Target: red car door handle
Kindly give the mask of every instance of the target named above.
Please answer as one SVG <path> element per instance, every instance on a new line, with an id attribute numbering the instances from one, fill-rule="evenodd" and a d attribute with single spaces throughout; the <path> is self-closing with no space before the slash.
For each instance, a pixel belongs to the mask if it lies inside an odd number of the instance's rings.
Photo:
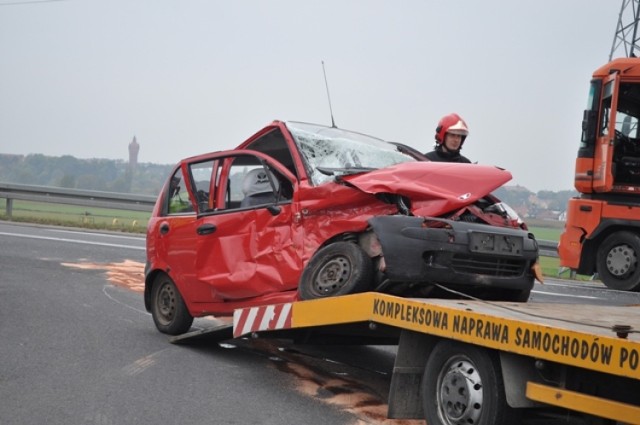
<path id="1" fill-rule="evenodd" d="M 170 228 L 168 223 L 164 223 L 160 226 L 159 230 L 160 234 L 166 234 L 169 232 Z"/>
<path id="2" fill-rule="evenodd" d="M 200 235 L 206 235 L 211 234 L 215 232 L 217 228 L 214 224 L 205 224 L 197 228 L 197 234 Z"/>

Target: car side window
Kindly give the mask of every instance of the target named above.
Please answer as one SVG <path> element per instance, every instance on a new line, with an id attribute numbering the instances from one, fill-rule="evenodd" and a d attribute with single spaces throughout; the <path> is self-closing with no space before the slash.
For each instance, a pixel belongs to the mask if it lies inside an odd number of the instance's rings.
<path id="1" fill-rule="evenodd" d="M 216 179 L 224 187 L 225 193 L 224 207 L 219 209 L 231 210 L 236 209 L 243 209 L 280 203 L 291 200 L 293 191 L 291 182 L 281 175 L 274 169 L 262 163 L 259 158 L 247 155 L 239 155 L 239 156 L 227 158 L 225 167 L 220 167 L 217 172 Z M 225 182 L 222 178 L 223 173 L 228 176 Z"/>
<path id="2" fill-rule="evenodd" d="M 209 160 L 207 161 L 190 164 L 189 167 L 194 194 L 197 201 L 198 213 L 209 212 L 213 210 L 213 206 L 212 199 L 210 199 L 211 189 L 211 182 L 214 160 Z"/>
<path id="3" fill-rule="evenodd" d="M 184 185 L 184 176 L 180 167 L 172 176 L 169 185 L 167 197 L 167 210 L 169 215 L 177 214 L 192 213 L 193 209 L 187 192 Z"/>
<path id="4" fill-rule="evenodd" d="M 218 192 L 221 199 L 216 202 L 217 210 L 229 210 L 239 208 L 243 196 L 241 187 L 242 181 L 242 169 L 246 168 L 246 165 L 234 164 L 234 158 L 226 158 L 222 163 L 221 161 L 222 166 L 216 168 L 216 172 L 215 179 L 216 185 L 222 193 Z M 229 176 L 224 179 L 223 175 Z"/>

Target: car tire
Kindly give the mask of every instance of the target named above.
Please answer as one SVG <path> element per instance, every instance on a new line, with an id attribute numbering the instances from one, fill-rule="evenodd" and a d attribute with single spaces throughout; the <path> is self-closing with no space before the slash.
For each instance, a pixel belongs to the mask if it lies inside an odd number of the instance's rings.
<path id="1" fill-rule="evenodd" d="M 364 292 L 370 289 L 373 276 L 373 270 L 371 258 L 355 243 L 347 242 L 336 242 L 321 248 L 311 259 L 302 274 L 298 288 L 299 298 L 305 300 Z"/>
<path id="2" fill-rule="evenodd" d="M 188 311 L 182 297 L 175 284 L 169 276 L 161 272 L 155 279 L 153 285 L 151 295 L 151 312 L 155 325 L 160 332 L 171 335 L 178 335 L 187 332 L 190 328 L 194 319 Z"/>
<path id="3" fill-rule="evenodd" d="M 496 352 L 481 347 L 449 340 L 440 340 L 428 357 L 421 386 L 421 394 L 426 422 L 430 425 L 455 425 L 464 424 L 487 425 L 511 425 L 519 422 L 517 417 L 518 411 L 508 406 L 506 398 L 499 358 Z"/>
<path id="4" fill-rule="evenodd" d="M 632 291 L 640 291 L 640 238 L 636 233 L 625 231 L 619 231 L 608 236 L 599 247 L 597 253 L 596 267 L 599 277 L 608 288 L 619 290 Z"/>

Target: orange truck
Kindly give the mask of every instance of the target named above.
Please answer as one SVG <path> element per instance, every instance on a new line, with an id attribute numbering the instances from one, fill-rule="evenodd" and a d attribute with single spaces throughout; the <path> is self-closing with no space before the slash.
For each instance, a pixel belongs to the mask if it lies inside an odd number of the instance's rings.
<path id="1" fill-rule="evenodd" d="M 582 135 L 575 166 L 575 187 L 580 196 L 571 199 L 568 204 L 566 225 L 558 247 L 560 265 L 581 274 L 592 275 L 596 273 L 606 286 L 613 289 L 632 291 L 640 291 L 640 135 L 638 128 L 640 121 L 640 58 L 623 58 L 613 60 L 595 71 L 591 80 L 587 108 L 584 112 L 582 126 Z"/>

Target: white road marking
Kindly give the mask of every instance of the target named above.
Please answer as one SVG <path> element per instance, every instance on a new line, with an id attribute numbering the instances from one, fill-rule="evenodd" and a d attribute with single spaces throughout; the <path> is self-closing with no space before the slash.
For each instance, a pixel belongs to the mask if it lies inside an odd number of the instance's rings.
<path id="1" fill-rule="evenodd" d="M 533 290 L 532 293 L 547 295 L 561 297 L 581 298 L 590 299 L 601 299 L 601 297 L 588 296 L 584 295 L 563 294 L 559 293 L 549 292 L 543 291 Z"/>
<path id="2" fill-rule="evenodd" d="M 94 236 L 110 238 L 128 239 L 133 240 L 143 241 L 144 237 L 140 236 L 140 237 L 121 235 L 109 234 L 105 233 L 87 232 L 83 232 L 67 230 L 51 229 L 45 229 L 49 232 L 65 233 L 72 234 L 94 235 Z"/>
<path id="3" fill-rule="evenodd" d="M 0 235 L 5 236 L 9 236 L 32 239 L 48 240 L 60 242 L 65 242 L 82 244 L 104 246 L 120 248 L 125 248 L 139 250 L 146 250 L 146 248 L 144 247 L 135 246 L 119 244 L 103 243 L 104 242 L 86 241 L 73 239 L 50 237 L 30 235 L 23 235 L 19 234 L 11 233 L 0 232 Z"/>

